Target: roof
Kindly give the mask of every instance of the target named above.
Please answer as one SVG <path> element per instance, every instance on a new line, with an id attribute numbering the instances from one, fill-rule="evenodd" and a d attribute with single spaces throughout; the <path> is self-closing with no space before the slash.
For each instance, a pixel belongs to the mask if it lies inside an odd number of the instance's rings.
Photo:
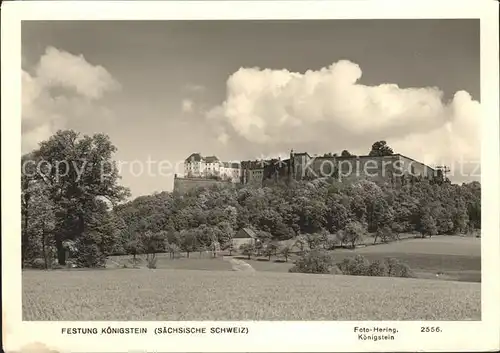
<path id="1" fill-rule="evenodd" d="M 376 159 L 393 158 L 395 157 L 404 158 L 417 163 L 421 164 L 432 171 L 435 169 L 423 163 L 399 153 L 394 153 L 394 154 L 382 156 L 378 156 L 362 155 L 358 156 L 354 155 L 348 156 L 344 156 L 336 157 L 337 160 L 346 160 L 367 159 L 371 159 L 375 160 Z"/>
<path id="2" fill-rule="evenodd" d="M 203 158 L 200 153 L 193 153 L 187 158 L 186 158 L 185 162 L 199 162 L 203 160 Z"/>
<path id="3" fill-rule="evenodd" d="M 251 161 L 242 161 L 241 164 L 242 169 L 257 170 L 263 170 L 265 166 L 270 164 L 271 163 L 270 160 L 255 160 Z"/>
<path id="4" fill-rule="evenodd" d="M 299 156 L 304 155 L 310 157 L 311 157 L 308 152 L 298 152 L 300 153 L 295 152 L 294 155 L 295 156 Z"/>
<path id="5" fill-rule="evenodd" d="M 242 228 L 235 234 L 234 238 L 256 238 L 257 236 L 255 232 L 252 229 L 248 228 Z"/>
<path id="6" fill-rule="evenodd" d="M 208 156 L 204 158 L 205 162 L 208 163 L 212 163 L 219 162 L 219 159 L 215 156 Z"/>

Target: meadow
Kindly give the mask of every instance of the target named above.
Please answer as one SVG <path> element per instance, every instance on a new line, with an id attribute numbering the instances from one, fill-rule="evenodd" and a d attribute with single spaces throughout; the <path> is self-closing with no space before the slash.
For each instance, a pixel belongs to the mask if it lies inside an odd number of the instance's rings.
<path id="1" fill-rule="evenodd" d="M 437 236 L 430 238 L 405 239 L 401 241 L 384 244 L 371 245 L 353 250 L 345 249 L 337 249 L 331 252 L 338 263 L 346 258 L 361 254 L 371 261 L 376 260 L 383 260 L 388 257 L 392 257 L 408 264 L 418 278 L 472 282 L 481 282 L 481 245 L 480 238 L 453 236 Z M 180 258 L 173 260 L 166 254 L 158 254 L 157 269 L 176 269 L 197 270 L 228 271 L 232 270 L 231 264 L 221 259 L 211 259 L 209 254 L 193 252 L 188 259 L 184 253 Z M 277 272 L 288 272 L 297 256 L 292 255 L 286 263 L 282 258 L 272 257 L 270 261 L 266 258 L 251 257 L 249 261 L 246 256 L 235 256 L 235 258 L 243 260 L 252 266 L 256 271 Z M 133 267 L 131 256 L 110 257 L 107 266 L 112 268 Z M 141 259 L 138 264 L 139 267 L 146 267 L 146 262 Z"/>
<path id="2" fill-rule="evenodd" d="M 358 254 L 362 255 L 371 261 L 376 260 L 382 261 L 388 257 L 392 257 L 408 264 L 418 278 L 431 278 L 439 280 L 445 280 L 469 282 L 481 282 L 481 238 L 453 236 L 436 236 L 431 238 L 419 239 L 406 239 L 401 241 L 384 244 L 371 245 L 353 250 L 345 249 L 336 249 L 332 253 L 336 261 L 340 262 L 344 259 Z M 294 256 L 292 256 L 287 263 L 268 261 L 264 258 L 245 260 L 258 271 L 287 272 L 293 265 Z"/>
<path id="3" fill-rule="evenodd" d="M 32 270 L 23 271 L 23 320 L 480 320 L 481 292 L 480 283 L 465 283 L 480 281 L 480 239 L 442 236 L 429 239 L 412 239 L 351 250 L 338 249 L 333 252 L 337 260 L 360 253 L 370 259 L 392 256 L 408 262 L 419 278 L 407 279 L 398 278 L 319 275 L 287 273 L 293 262 L 293 258 L 287 263 L 253 259 L 244 261 L 252 266 L 252 272 L 235 271 L 231 257 L 211 258 L 209 254 L 191 253 L 189 258 L 172 259 L 166 254 L 158 254 L 158 269 L 148 269 L 144 260 L 138 262 L 138 268 L 132 268 L 131 256 L 114 257 L 108 260 L 108 268 L 100 270 L 85 269 L 44 271 Z"/>
<path id="4" fill-rule="evenodd" d="M 140 269 L 110 270 L 46 271 L 24 271 L 23 276 L 23 320 L 241 320 L 480 320 L 480 284 L 418 279 L 405 279 L 381 277 L 361 277 L 264 272 L 206 271 L 194 270 Z"/>

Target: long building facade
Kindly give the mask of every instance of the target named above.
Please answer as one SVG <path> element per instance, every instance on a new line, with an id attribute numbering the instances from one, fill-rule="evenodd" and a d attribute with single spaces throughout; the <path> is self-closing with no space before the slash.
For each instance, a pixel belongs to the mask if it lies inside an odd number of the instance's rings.
<path id="1" fill-rule="evenodd" d="M 185 160 L 184 169 L 184 177 L 176 177 L 175 189 L 184 190 L 201 185 L 205 185 L 209 182 L 225 182 L 255 185 L 261 185 L 268 181 L 290 181 L 311 180 L 321 178 L 333 178 L 340 181 L 366 179 L 378 182 L 386 182 L 398 184 L 404 184 L 406 180 L 414 178 L 442 178 L 442 172 L 401 154 L 395 154 L 383 156 L 338 156 L 329 154 L 322 156 L 311 156 L 307 152 L 295 153 L 292 149 L 289 158 L 285 159 L 251 160 L 239 162 L 223 162 L 214 156 L 204 157 L 199 153 L 193 153 Z"/>
<path id="2" fill-rule="evenodd" d="M 337 156 L 333 155 L 323 156 L 311 156 L 307 152 L 295 153 L 291 150 L 289 159 L 272 159 L 264 161 L 247 161 L 241 162 L 241 184 L 258 184 L 268 180 L 309 180 L 328 177 L 340 180 L 368 179 L 381 182 L 397 182 L 414 177 L 419 178 L 435 178 L 440 172 L 422 163 L 400 154 L 395 154 L 384 156 Z"/>

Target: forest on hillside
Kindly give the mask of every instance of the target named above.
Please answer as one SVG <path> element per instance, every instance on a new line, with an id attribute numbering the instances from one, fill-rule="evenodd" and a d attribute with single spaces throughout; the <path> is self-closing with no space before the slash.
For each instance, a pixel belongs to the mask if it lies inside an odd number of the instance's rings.
<path id="1" fill-rule="evenodd" d="M 41 143 L 39 149 L 22 157 L 21 193 L 22 207 L 22 266 L 48 268 L 55 264 L 66 266 L 67 256 L 79 267 L 103 267 L 107 256 L 121 254 L 147 254 L 203 251 L 210 249 L 217 243 L 221 249 L 231 250 L 233 235 L 242 227 L 255 229 L 262 250 L 276 248 L 278 241 L 295 238 L 307 244 L 309 249 L 321 248 L 329 250 L 369 240 L 389 241 L 398 238 L 400 234 L 416 232 L 423 237 L 439 234 L 462 234 L 481 229 L 481 185 L 477 181 L 460 185 L 419 180 L 399 187 L 362 180 L 343 184 L 331 178 L 297 182 L 269 184 L 263 187 L 243 185 L 233 188 L 216 185 L 195 190 L 183 195 L 169 192 L 162 192 L 129 200 L 130 191 L 119 184 L 119 173 L 113 158 L 116 148 L 106 135 L 81 136 L 72 130 L 58 132 L 49 139 Z M 60 173 L 60 161 L 66 161 L 64 173 Z"/>

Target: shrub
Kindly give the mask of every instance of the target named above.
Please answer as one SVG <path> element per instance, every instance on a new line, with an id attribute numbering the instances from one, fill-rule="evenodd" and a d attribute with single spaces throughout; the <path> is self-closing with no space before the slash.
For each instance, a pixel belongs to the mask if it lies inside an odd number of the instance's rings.
<path id="1" fill-rule="evenodd" d="M 365 276 L 369 275 L 369 270 L 370 262 L 366 258 L 361 255 L 357 255 L 353 258 L 348 258 L 344 259 L 341 263 L 337 264 L 339 268 L 344 274 L 348 275 L 361 276 Z"/>
<path id="2" fill-rule="evenodd" d="M 372 262 L 360 255 L 356 255 L 355 257 L 347 258 L 337 265 L 344 275 L 363 276 L 379 276 L 402 277 L 408 278 L 409 277 L 414 277 L 413 273 L 408 265 L 394 258 L 388 258 L 383 261 L 375 260 Z"/>
<path id="3" fill-rule="evenodd" d="M 85 246 L 80 247 L 75 257 L 75 262 L 77 267 L 84 268 L 88 268 L 86 267 L 93 268 L 104 267 L 106 258 L 104 254 L 100 251 L 99 247 L 95 244 L 85 244 Z"/>
<path id="4" fill-rule="evenodd" d="M 30 267 L 36 269 L 45 269 L 45 260 L 41 258 L 36 258 L 31 262 Z"/>
<path id="5" fill-rule="evenodd" d="M 386 264 L 385 263 L 378 260 L 375 260 L 369 265 L 368 270 L 368 275 L 371 276 L 387 276 L 388 274 L 388 269 Z"/>
<path id="6" fill-rule="evenodd" d="M 387 258 L 385 262 L 386 262 L 388 276 L 393 277 L 402 277 L 407 278 L 414 277 L 414 275 L 412 271 L 408 265 L 399 261 L 398 259 L 392 258 Z"/>
<path id="7" fill-rule="evenodd" d="M 103 236 L 100 232 L 93 231 L 83 233 L 81 237 L 74 243 L 74 248 L 73 250 L 75 254 L 74 259 L 77 267 L 82 268 L 94 268 L 105 267 L 106 255 L 103 250 Z"/>
<path id="8" fill-rule="evenodd" d="M 320 250 L 314 250 L 307 252 L 295 261 L 295 265 L 288 272 L 301 273 L 331 274 L 333 274 L 340 272 L 336 265 L 332 256 L 325 252 Z"/>

